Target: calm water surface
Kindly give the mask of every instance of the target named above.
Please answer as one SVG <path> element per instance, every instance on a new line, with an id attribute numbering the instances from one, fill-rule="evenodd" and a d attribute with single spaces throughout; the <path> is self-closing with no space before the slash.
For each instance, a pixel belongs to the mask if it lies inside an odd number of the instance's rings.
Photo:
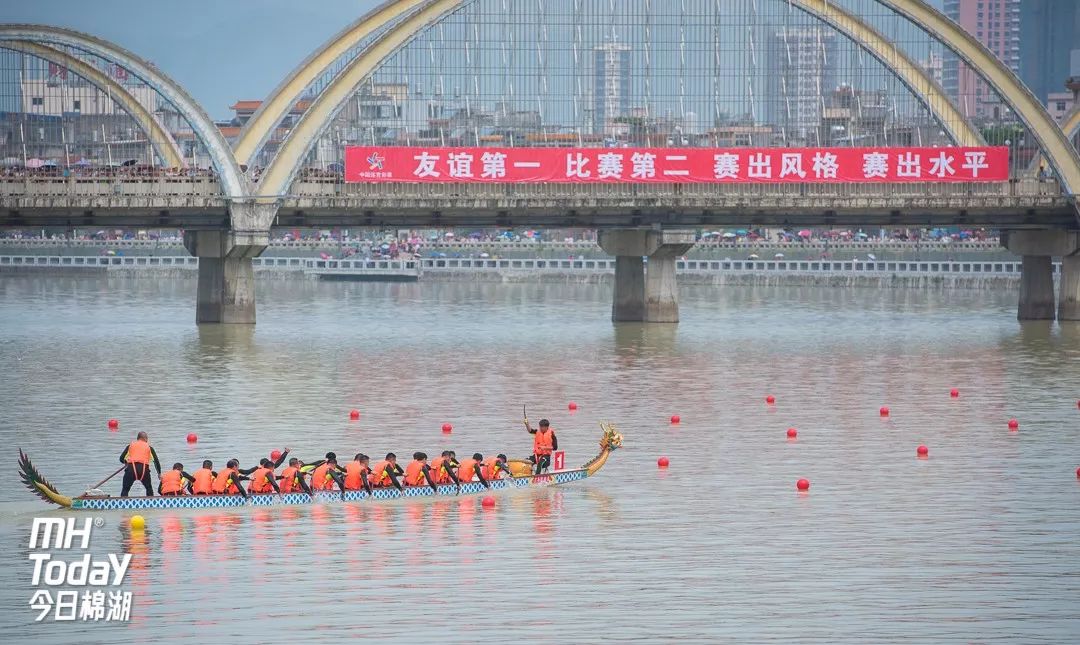
<path id="1" fill-rule="evenodd" d="M 677 326 L 611 325 L 607 286 L 429 284 L 383 285 L 260 282 L 258 328 L 194 327 L 194 281 L 0 277 L 0 441 L 8 448 L 0 491 L 0 631 L 3 641 L 145 643 L 227 638 L 267 642 L 361 638 L 591 642 L 603 640 L 928 642 L 1005 640 L 1072 642 L 1080 640 L 1080 390 L 1080 328 L 1015 322 L 1015 293 L 726 288 L 683 291 L 683 322 Z M 310 460 L 333 448 L 340 454 L 428 451 L 529 453 L 531 445 L 518 420 L 524 403 L 533 419 L 551 417 L 572 465 L 593 457 L 601 420 L 615 421 L 627 441 L 597 478 L 563 488 L 501 493 L 495 510 L 481 509 L 478 498 L 362 505 L 146 513 L 147 531 L 134 535 L 122 528 L 129 513 L 100 513 L 91 552 L 135 554 L 124 587 L 135 594 L 129 624 L 33 623 L 27 545 L 32 518 L 51 513 L 17 483 L 15 449 L 21 446 L 61 491 L 73 495 L 110 473 L 134 432 L 146 429 L 166 465 L 239 456 L 245 465 L 283 445 Z M 813 481 L 809 495 L 795 493 L 800 476 Z M 930 446 L 929 460 L 914 457 L 920 443 Z M 107 432 L 109 417 L 121 419 L 121 432 Z M 1017 434 L 1005 428 L 1010 416 L 1022 422 Z M 672 460 L 667 472 L 655 467 L 661 454 Z M 357 424 L 346 419 L 353 406 L 364 414 Z M 439 432 L 443 421 L 455 424 L 449 438 Z"/>

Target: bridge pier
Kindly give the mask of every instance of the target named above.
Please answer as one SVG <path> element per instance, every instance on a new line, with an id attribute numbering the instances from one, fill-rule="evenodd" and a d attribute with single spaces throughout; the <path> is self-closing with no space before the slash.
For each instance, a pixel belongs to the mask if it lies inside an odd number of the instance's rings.
<path id="1" fill-rule="evenodd" d="M 677 323 L 679 319 L 676 259 L 688 251 L 695 242 L 693 234 L 688 232 L 629 229 L 601 230 L 598 242 L 604 251 L 616 258 L 616 267 L 612 314 L 612 320 L 616 322 L 642 322 Z M 649 257 L 647 268 L 643 257 Z"/>
<path id="2" fill-rule="evenodd" d="M 199 258 L 196 316 L 196 323 L 256 324 L 255 283 L 252 262 L 252 258 L 260 255 L 269 243 L 269 234 L 238 234 L 228 231 L 185 231 L 184 243 L 189 253 Z"/>
<path id="3" fill-rule="evenodd" d="M 1077 254 L 1080 249 L 1080 234 L 1067 231 L 1026 230 L 1003 232 L 1002 244 L 1011 252 L 1022 257 L 1022 269 L 1018 313 L 1018 320 L 1052 320 L 1056 317 L 1060 320 L 1080 320 L 1080 258 Z M 1055 312 L 1052 257 L 1062 257 L 1063 261 L 1059 301 Z"/>

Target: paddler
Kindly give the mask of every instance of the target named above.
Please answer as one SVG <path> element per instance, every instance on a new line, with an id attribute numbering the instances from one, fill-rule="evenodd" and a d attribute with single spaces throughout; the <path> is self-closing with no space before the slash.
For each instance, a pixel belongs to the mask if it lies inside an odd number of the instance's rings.
<path id="1" fill-rule="evenodd" d="M 346 464 L 344 479 L 344 490 L 350 490 L 354 491 L 363 490 L 370 494 L 371 488 L 368 477 L 370 472 L 369 461 L 369 457 L 362 453 L 357 453 L 352 461 Z"/>
<path id="2" fill-rule="evenodd" d="M 285 447 L 275 462 L 272 462 L 268 459 L 264 458 L 259 461 L 259 465 L 248 469 L 240 469 L 238 472 L 242 475 L 249 476 L 261 467 L 269 467 L 273 470 L 279 467 L 285 460 L 290 450 L 287 446 Z"/>
<path id="3" fill-rule="evenodd" d="M 191 489 L 193 495 L 208 495 L 213 494 L 213 482 L 217 476 L 216 472 L 212 470 L 213 465 L 211 460 L 204 460 L 200 469 L 192 476 Z"/>
<path id="4" fill-rule="evenodd" d="M 495 457 L 490 457 L 484 460 L 482 468 L 482 473 L 484 478 L 489 481 L 502 479 L 504 473 L 509 475 L 509 469 L 507 465 L 507 456 L 504 454 L 500 454 Z"/>
<path id="5" fill-rule="evenodd" d="M 302 463 L 295 457 L 290 459 L 288 467 L 284 469 L 279 477 L 280 481 L 280 493 L 286 493 L 303 491 L 311 495 L 312 491 L 305 479 L 304 474 L 301 469 Z"/>
<path id="6" fill-rule="evenodd" d="M 268 493 L 272 490 L 280 494 L 281 491 L 277 483 L 274 471 L 274 464 L 268 458 L 263 458 L 260 463 L 259 467 L 255 468 L 250 475 L 250 482 L 248 488 L 248 492 L 252 494 L 264 494 Z"/>
<path id="7" fill-rule="evenodd" d="M 373 487 L 385 487 L 391 484 L 401 492 L 402 486 L 398 478 L 404 475 L 404 471 L 397 463 L 397 459 L 395 453 L 387 453 L 386 458 L 382 461 L 378 462 L 371 470 L 369 481 Z"/>
<path id="8" fill-rule="evenodd" d="M 415 452 L 413 456 L 413 460 L 406 468 L 404 482 L 406 486 L 422 486 L 426 483 L 431 487 L 433 491 L 437 492 L 437 486 L 432 475 L 431 469 L 427 462 L 427 457 L 426 453 L 420 452 Z"/>
<path id="9" fill-rule="evenodd" d="M 448 450 L 442 452 L 441 456 L 435 458 L 431 461 L 430 465 L 436 484 L 448 484 L 452 483 L 460 486 L 460 482 L 455 472 L 457 464 L 454 458 L 454 452 Z"/>
<path id="10" fill-rule="evenodd" d="M 230 459 L 227 463 L 226 468 L 217 474 L 214 480 L 212 487 L 213 494 L 230 495 L 240 495 L 246 498 L 247 494 L 240 482 L 247 478 L 239 473 L 239 462 L 235 459 Z"/>
<path id="11" fill-rule="evenodd" d="M 480 453 L 474 453 L 472 458 L 466 458 L 461 461 L 458 471 L 459 480 L 463 483 L 473 482 L 474 480 L 482 482 L 486 488 L 491 488 L 487 480 L 483 475 L 482 471 L 483 455 Z"/>
<path id="12" fill-rule="evenodd" d="M 540 420 L 538 429 L 533 429 L 526 418 L 524 422 L 529 433 L 534 435 L 534 445 L 533 454 L 530 459 L 535 465 L 535 474 L 540 474 L 550 466 L 552 451 L 559 449 L 554 429 L 550 427 L 550 422 L 546 419 Z"/>
<path id="13" fill-rule="evenodd" d="M 131 488 L 135 481 L 139 481 L 145 486 L 146 496 L 154 496 L 149 468 L 152 459 L 159 478 L 161 474 L 161 465 L 155 450 L 149 445 L 147 432 L 139 432 L 135 441 L 131 442 L 120 455 L 120 462 L 125 465 L 121 496 L 127 497 Z"/>
<path id="14" fill-rule="evenodd" d="M 336 454 L 332 453 L 328 453 L 328 458 L 313 471 L 312 476 L 311 487 L 314 491 L 325 490 L 332 490 L 336 482 L 344 495 L 343 480 L 338 475 L 345 470 L 339 467 L 337 461 Z"/>
<path id="15" fill-rule="evenodd" d="M 191 490 L 191 484 L 194 480 L 194 476 L 189 474 L 184 471 L 182 463 L 176 462 L 173 466 L 172 470 L 168 471 L 159 477 L 158 493 L 164 496 L 176 496 L 183 495 L 186 489 L 190 494 Z"/>

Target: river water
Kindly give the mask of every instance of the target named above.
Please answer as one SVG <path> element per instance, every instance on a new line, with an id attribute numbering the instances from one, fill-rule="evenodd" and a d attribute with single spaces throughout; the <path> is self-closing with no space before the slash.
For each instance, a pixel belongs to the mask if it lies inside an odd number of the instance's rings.
<path id="1" fill-rule="evenodd" d="M 134 643 L 229 639 L 268 642 L 340 638 L 597 642 L 602 640 L 927 642 L 1004 640 L 1077 642 L 1080 628 L 1080 327 L 1015 322 L 1015 292 L 760 288 L 683 288 L 680 326 L 612 325 L 609 286 L 260 282 L 258 327 L 197 327 L 193 324 L 194 280 L 0 277 L 0 440 L 8 449 L 0 493 L 0 631 L 4 641 Z M 22 488 L 16 477 L 16 447 L 24 448 L 62 493 L 76 494 L 111 472 L 136 430 L 147 430 L 166 467 L 179 460 L 191 472 L 203 458 L 253 460 L 286 445 L 308 460 L 334 449 L 340 454 L 455 450 L 527 454 L 532 446 L 519 421 L 523 403 L 532 419 L 550 417 L 572 465 L 594 456 L 600 420 L 616 422 L 626 441 L 596 478 L 559 488 L 499 493 L 495 509 L 482 509 L 479 498 L 286 508 L 147 512 L 144 534 L 125 529 L 129 513 L 99 512 L 90 552 L 135 554 L 122 587 L 134 595 L 129 623 L 34 622 L 28 540 L 32 518 L 56 514 Z M 801 476 L 813 482 L 807 495 L 794 490 Z M 916 459 L 917 445 L 929 446 L 930 459 Z M 106 430 L 109 417 L 120 419 L 120 432 Z"/>

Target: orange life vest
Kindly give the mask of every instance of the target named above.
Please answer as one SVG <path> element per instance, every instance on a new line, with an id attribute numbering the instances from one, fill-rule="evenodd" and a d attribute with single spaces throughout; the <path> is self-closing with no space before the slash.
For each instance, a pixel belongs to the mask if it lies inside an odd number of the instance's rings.
<path id="1" fill-rule="evenodd" d="M 135 463 L 149 465 L 152 455 L 149 443 L 143 440 L 137 440 L 130 443 L 128 447 L 126 458 L 127 463 Z"/>
<path id="2" fill-rule="evenodd" d="M 282 493 L 287 493 L 297 491 L 304 491 L 299 480 L 303 476 L 298 467 L 287 467 L 282 473 L 280 485 L 280 489 Z"/>
<path id="3" fill-rule="evenodd" d="M 423 473 L 424 463 L 418 460 L 414 460 L 406 467 L 404 484 L 410 486 L 418 486 L 425 485 L 427 481 Z"/>
<path id="4" fill-rule="evenodd" d="M 226 494 L 231 495 L 240 493 L 237 484 L 239 480 L 239 474 L 237 469 L 226 468 L 219 473 L 212 486 L 212 491 L 217 494 Z"/>
<path id="5" fill-rule="evenodd" d="M 389 469 L 393 468 L 389 461 L 384 460 L 377 463 L 374 468 L 370 470 L 369 483 L 374 487 L 383 487 L 389 485 L 391 481 L 387 473 Z"/>
<path id="6" fill-rule="evenodd" d="M 543 456 L 552 454 L 553 448 L 554 431 L 550 429 L 546 432 L 538 429 L 534 436 L 534 454 Z"/>
<path id="7" fill-rule="evenodd" d="M 443 484 L 452 482 L 447 466 L 448 458 L 440 456 L 433 459 L 430 463 L 432 477 L 437 484 Z"/>
<path id="8" fill-rule="evenodd" d="M 249 492 L 254 493 L 266 493 L 271 492 L 273 488 L 270 482 L 270 478 L 274 477 L 273 469 L 263 467 L 259 467 L 251 476 L 251 481 L 248 488 Z"/>
<path id="9" fill-rule="evenodd" d="M 479 462 L 476 460 L 471 458 L 467 458 L 461 460 L 458 470 L 458 474 L 459 480 L 463 483 L 470 482 L 475 480 L 475 467 Z"/>
<path id="10" fill-rule="evenodd" d="M 492 457 L 484 460 L 481 471 L 486 480 L 495 480 L 501 478 L 504 469 L 504 465 L 496 465 L 499 459 Z"/>
<path id="11" fill-rule="evenodd" d="M 312 476 L 311 487 L 314 490 L 331 490 L 335 481 L 328 475 L 332 467 L 329 463 L 324 463 L 315 469 Z"/>
<path id="12" fill-rule="evenodd" d="M 183 490 L 183 478 L 180 470 L 170 470 L 161 475 L 160 479 L 161 487 L 161 493 L 164 495 L 171 495 L 180 494 Z"/>
<path id="13" fill-rule="evenodd" d="M 363 483 L 362 474 L 370 472 L 367 466 L 362 465 L 359 461 L 353 461 L 348 463 L 345 468 L 346 472 L 344 482 L 346 490 L 363 490 Z"/>
<path id="14" fill-rule="evenodd" d="M 212 471 L 208 468 L 202 468 L 193 473 L 194 481 L 192 485 L 193 494 L 204 494 L 208 495 L 214 492 L 213 490 L 214 478 Z"/>

